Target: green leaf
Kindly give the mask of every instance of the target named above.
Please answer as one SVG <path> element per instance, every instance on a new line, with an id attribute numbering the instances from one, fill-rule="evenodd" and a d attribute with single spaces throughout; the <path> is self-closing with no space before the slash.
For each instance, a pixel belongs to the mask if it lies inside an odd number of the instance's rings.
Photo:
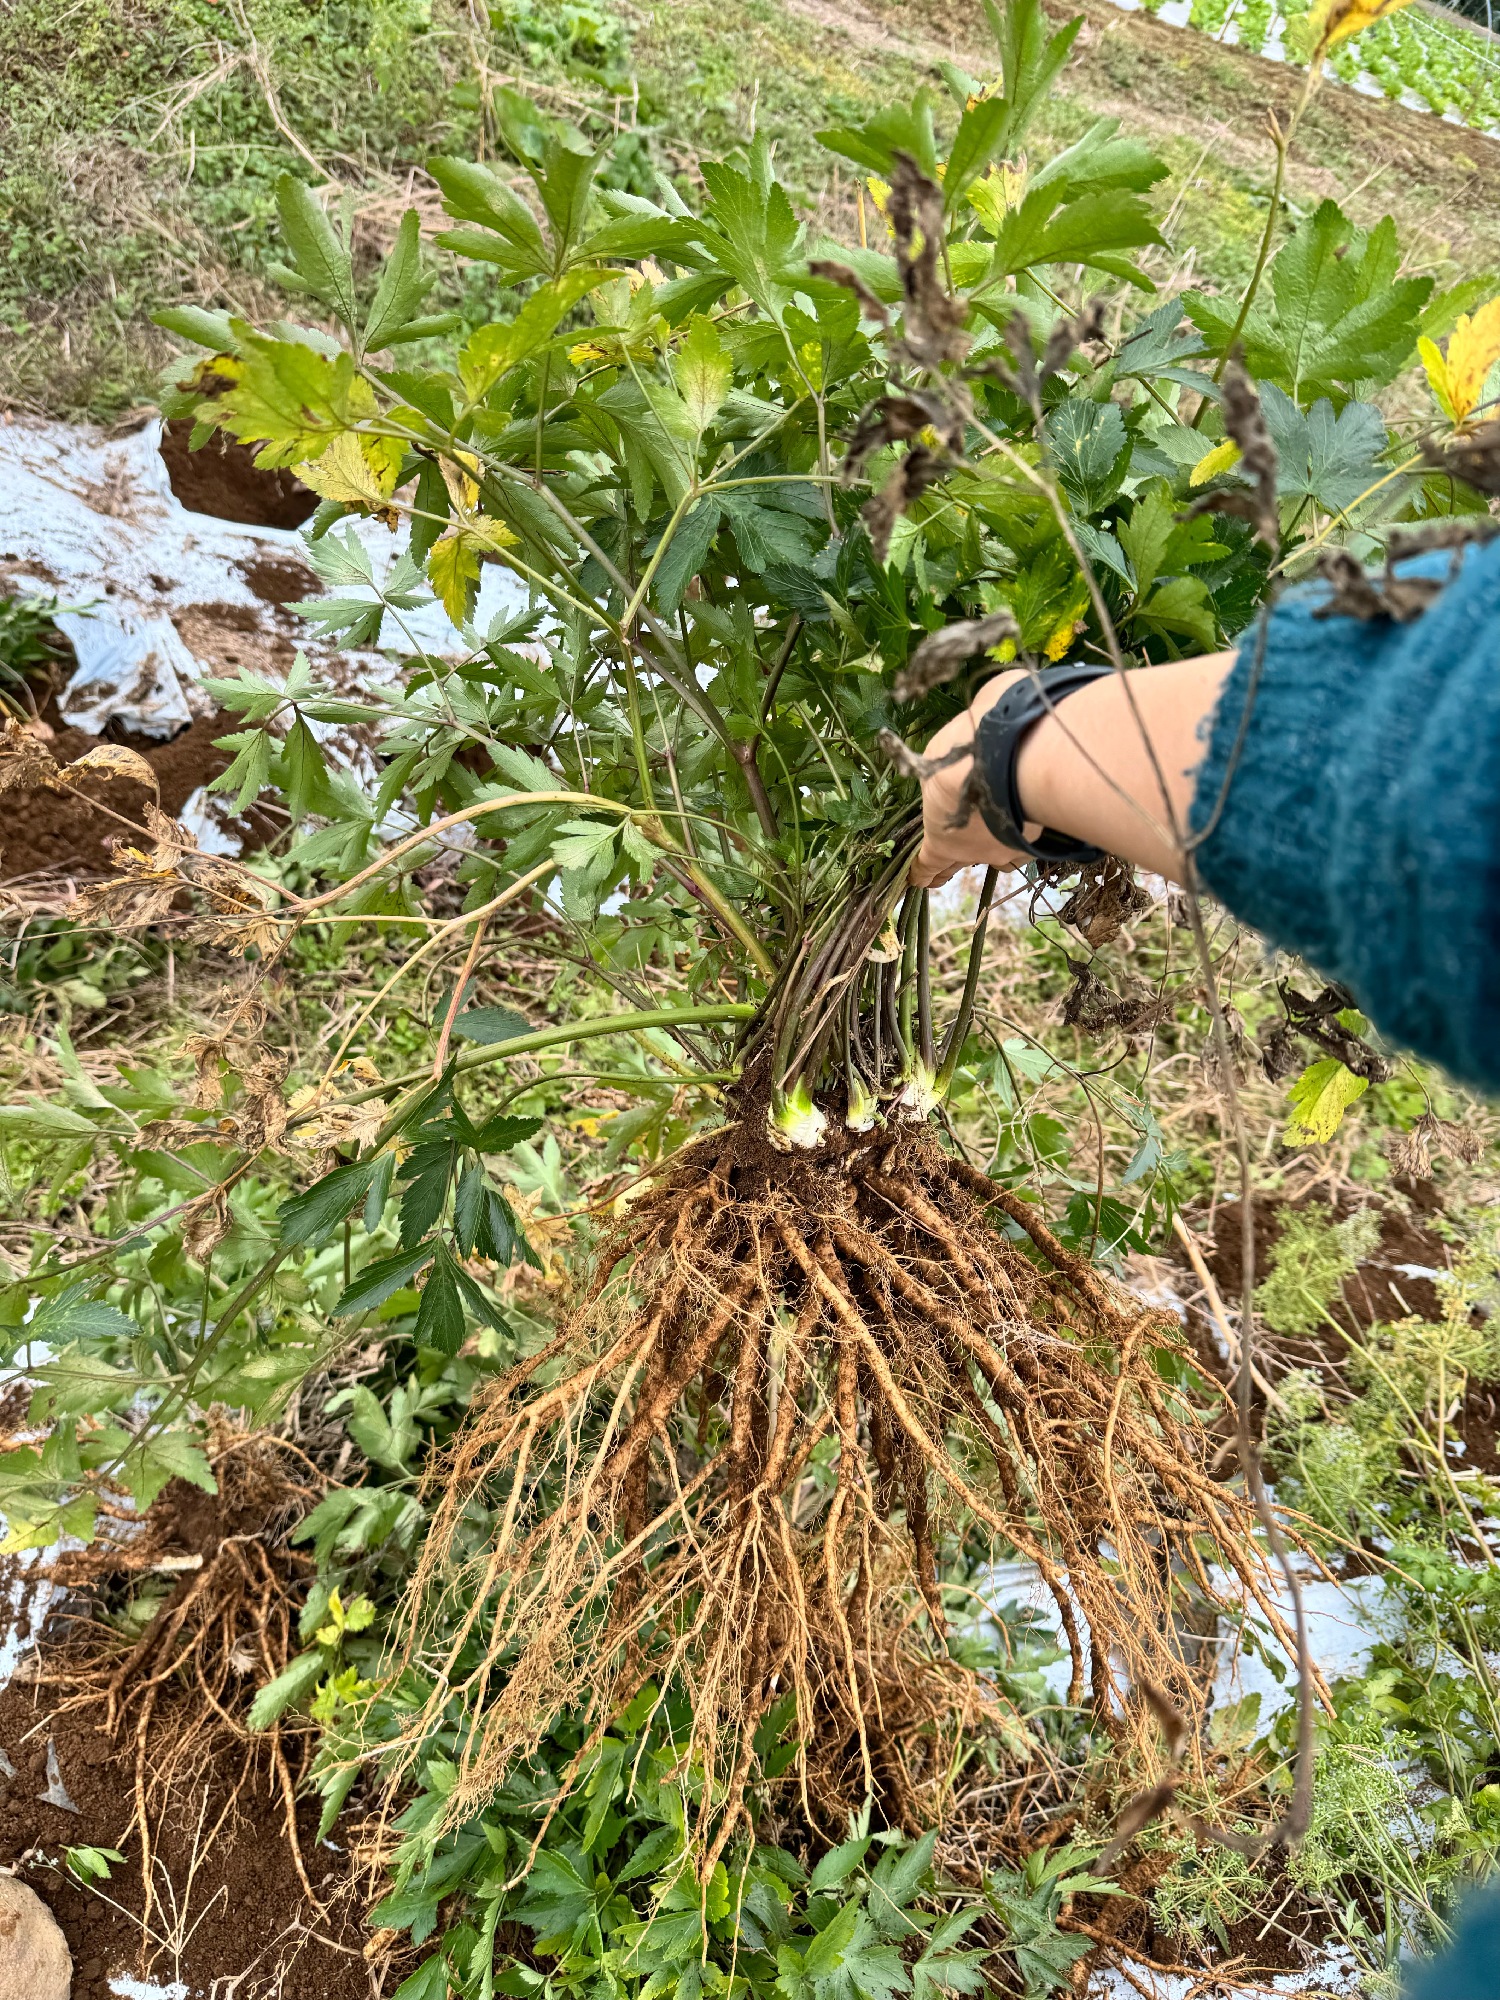
<path id="1" fill-rule="evenodd" d="M 1019 273 L 1036 265 L 1055 263 L 1084 263 L 1125 278 L 1149 290 L 1151 282 L 1126 253 L 1164 240 L 1144 203 L 1136 194 L 1112 190 L 1071 195 L 1063 186 L 1053 183 L 1030 188 L 1018 207 L 1007 211 L 995 240 L 993 279 Z"/>
<path id="2" fill-rule="evenodd" d="M 861 1863 L 871 1844 L 871 1837 L 866 1835 L 849 1839 L 823 1856 L 814 1869 L 810 1879 L 812 1890 L 819 1892 L 833 1888 L 847 1879 Z"/>
<path id="3" fill-rule="evenodd" d="M 99 1129 L 91 1120 L 66 1107 L 33 1100 L 23 1104 L 0 1105 L 0 1137 L 6 1135 L 43 1140 L 99 1137 Z"/>
<path id="4" fill-rule="evenodd" d="M 333 1229 L 365 1198 L 375 1177 L 377 1161 L 370 1160 L 342 1166 L 334 1170 L 303 1193 L 285 1202 L 279 1210 L 279 1240 L 285 1247 L 296 1247 L 314 1241 Z"/>
<path id="5" fill-rule="evenodd" d="M 669 613 L 675 613 L 691 580 L 700 573 L 714 542 L 722 516 L 719 504 L 714 500 L 700 499 L 680 522 L 656 573 L 654 591 L 659 608 Z"/>
<path id="6" fill-rule="evenodd" d="M 1064 488 L 1080 514 L 1097 514 L 1119 491 L 1129 463 L 1129 448 L 1122 412 L 1111 402 L 1098 403 L 1082 398 L 1071 398 L 1058 406 L 1048 417 L 1044 431 Z"/>
<path id="7" fill-rule="evenodd" d="M 1302 402 L 1321 393 L 1351 392 L 1356 384 L 1382 385 L 1393 380 L 1414 354 L 1421 315 L 1434 285 L 1430 278 L 1399 278 L 1399 254 L 1393 221 L 1388 217 L 1368 233 L 1357 230 L 1332 200 L 1325 200 L 1289 237 L 1271 265 L 1269 291 L 1258 297 L 1241 333 L 1248 371 L 1259 381 L 1272 381 Z M 1182 301 L 1189 317 L 1219 352 L 1227 343 L 1240 307 L 1234 296 L 1212 299 L 1195 292 Z"/>
<path id="8" fill-rule="evenodd" d="M 418 1433 L 410 1413 L 410 1399 L 406 1389 L 400 1386 L 392 1392 L 390 1415 L 367 1384 L 360 1383 L 352 1393 L 347 1427 L 356 1444 L 372 1461 L 398 1473 L 406 1471 L 408 1460 L 418 1441 Z"/>
<path id="9" fill-rule="evenodd" d="M 393 2000 L 446 2000 L 450 1990 L 449 1968 L 446 1957 L 440 1952 L 428 1959 L 403 1981 L 394 1994 Z"/>
<path id="10" fill-rule="evenodd" d="M 1261 388 L 1262 411 L 1278 455 L 1278 498 L 1295 501 L 1309 498 L 1323 511 L 1342 516 L 1377 485 L 1382 508 L 1390 507 L 1398 482 L 1385 483 L 1389 468 L 1380 462 L 1390 445 L 1382 414 L 1373 404 L 1349 402 L 1335 417 L 1333 402 L 1322 396 L 1305 413 L 1279 388 L 1269 382 Z"/>
<path id="11" fill-rule="evenodd" d="M 432 1269 L 422 1292 L 413 1336 L 417 1346 L 451 1356 L 457 1354 L 463 1343 L 466 1323 L 457 1269 L 446 1246 L 440 1243 L 437 1247 Z"/>
<path id="12" fill-rule="evenodd" d="M 26 1339 L 44 1343 L 56 1349 L 73 1343 L 135 1338 L 139 1330 L 128 1316 L 113 1305 L 89 1297 L 87 1285 L 78 1284 L 40 1302 L 24 1328 Z"/>
<path id="13" fill-rule="evenodd" d="M 696 434 L 701 437 L 720 410 L 733 378 L 733 365 L 715 321 L 705 316 L 696 316 L 690 321 L 686 337 L 673 357 L 673 371 L 678 390 Z"/>
<path id="14" fill-rule="evenodd" d="M 968 105 L 964 111 L 950 148 L 943 184 L 944 206 L 950 214 L 956 210 L 969 186 L 978 175 L 984 172 L 1006 139 L 1012 117 L 1011 108 L 1002 98 L 987 98 Z"/>
<path id="15" fill-rule="evenodd" d="M 192 305 L 184 305 L 160 310 L 151 315 L 153 322 L 167 331 L 216 353 L 234 353 L 237 347 L 231 319 L 227 314 Z"/>
<path id="16" fill-rule="evenodd" d="M 508 371 L 540 351 L 580 300 L 612 274 L 598 268 L 573 271 L 533 292 L 512 321 L 491 323 L 475 330 L 459 354 L 458 371 L 470 403 L 479 403 Z"/>
<path id="17" fill-rule="evenodd" d="M 511 275 L 537 277 L 548 274 L 552 265 L 541 231 L 530 208 L 500 177 L 484 166 L 451 158 L 437 157 L 428 160 L 428 170 L 443 192 L 445 210 L 455 218 L 479 224 L 494 235 L 476 236 L 470 231 L 448 232 L 436 239 L 444 247 L 502 265 Z"/>
<path id="18" fill-rule="evenodd" d="M 433 1245 L 428 1243 L 369 1265 L 357 1276 L 332 1308 L 331 1316 L 335 1318 L 366 1314 L 373 1311 L 395 1292 L 409 1283 L 433 1256 Z"/>
<path id="19" fill-rule="evenodd" d="M 1327 1143 L 1342 1123 L 1345 1112 L 1369 1088 L 1368 1079 L 1356 1075 L 1336 1058 L 1324 1058 L 1311 1064 L 1293 1084 L 1289 1092 L 1292 1115 L 1283 1135 L 1283 1143 L 1292 1146 Z"/>
<path id="20" fill-rule="evenodd" d="M 145 1512 L 172 1479 L 179 1478 L 210 1494 L 218 1493 L 217 1482 L 206 1456 L 194 1441 L 182 1432 L 168 1430 L 148 1433 L 143 1444 L 127 1453 L 121 1476 L 139 1510 Z"/>
<path id="21" fill-rule="evenodd" d="M 880 111 L 861 127 L 825 130 L 815 134 L 820 144 L 829 150 L 888 180 L 894 171 L 896 152 L 906 153 L 929 179 L 937 180 L 938 164 L 932 100 L 925 88 L 917 93 L 910 106 L 894 106 Z"/>
<path id="22" fill-rule="evenodd" d="M 365 327 L 363 345 L 366 351 L 378 351 L 388 346 L 394 337 L 406 329 L 434 280 L 423 277 L 420 252 L 420 218 L 417 210 L 411 209 L 404 213 L 391 251 L 384 264 Z"/>
<path id="23" fill-rule="evenodd" d="M 532 1032 L 532 1023 L 516 1009 L 499 1006 L 469 1008 L 455 1018 L 453 1033 L 459 1038 L 483 1045 L 499 1044 Z"/>
<path id="24" fill-rule="evenodd" d="M 993 0 L 985 0 L 985 10 L 998 47 L 1004 95 L 1011 117 L 999 144 L 1009 154 L 1017 149 L 1063 67 L 1084 21 L 1081 14 L 1053 33 L 1041 0 L 1009 0 L 1002 8 Z"/>
<path id="25" fill-rule="evenodd" d="M 322 1651 L 311 1651 L 298 1656 L 280 1675 L 257 1692 L 247 1719 L 247 1726 L 253 1733 L 269 1729 L 288 1709 L 308 1696 L 325 1671 L 325 1661 Z"/>
<path id="26" fill-rule="evenodd" d="M 283 174 L 277 185 L 277 202 L 283 234 L 295 258 L 297 273 L 314 296 L 330 309 L 351 333 L 355 330 L 358 310 L 351 254 L 309 188 L 292 174 Z"/>

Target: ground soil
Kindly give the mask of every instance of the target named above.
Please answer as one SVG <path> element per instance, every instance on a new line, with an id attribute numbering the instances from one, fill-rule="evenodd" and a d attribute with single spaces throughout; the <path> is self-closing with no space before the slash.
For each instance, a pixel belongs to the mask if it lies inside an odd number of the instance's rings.
<path id="1" fill-rule="evenodd" d="M 244 1977 L 236 1995 L 304 1995 L 313 2000 L 366 2000 L 383 1989 L 361 1955 L 370 1935 L 359 1926 L 357 1909 L 337 1900 L 345 1879 L 344 1857 L 330 1848 L 315 1846 L 316 1801 L 299 1812 L 299 1834 L 315 1886 L 333 1905 L 323 1917 L 309 1905 L 293 1865 L 280 1793 L 269 1773 L 244 1791 L 226 1831 L 202 1853 L 194 1853 L 198 1807 L 211 1827 L 225 1801 L 211 1784 L 154 1830 L 158 1850 L 156 1940 L 143 1940 L 139 1918 L 143 1897 L 132 1819 L 133 1755 L 87 1715 L 54 1713 L 58 1692 L 40 1681 L 0 1693 L 0 1742 L 17 1775 L 0 1775 L 0 1866 L 13 1867 L 30 1857 L 20 1872 L 53 1911 L 67 1939 L 75 1966 L 72 2000 L 113 2000 L 108 1980 L 119 1973 L 183 1980 L 194 1993 L 215 1990 L 213 1982 Z M 127 1856 L 98 1895 L 58 1870 L 64 1848 L 85 1845 L 113 1848 Z M 44 1802 L 49 1744 L 75 1813 Z"/>
<path id="2" fill-rule="evenodd" d="M 183 1981 L 192 1993 L 234 1994 L 237 2000 L 371 2000 L 397 1983 L 402 1971 L 366 1960 L 365 1887 L 355 1880 L 343 1845 L 316 1842 L 317 1802 L 309 1797 L 299 1809 L 297 1838 L 322 1910 L 308 1903 L 287 1837 L 284 1795 L 266 1753 L 246 1771 L 244 1739 L 226 1736 L 203 1775 L 180 1784 L 150 1820 L 155 1856 L 149 1935 L 142 1927 L 143 1889 L 135 1814 L 136 1756 L 132 1721 L 110 1736 L 101 1704 L 79 1707 L 77 1661 L 110 1642 L 89 1617 L 112 1596 L 106 1558 L 93 1548 L 58 1564 L 56 1575 L 70 1594 L 50 1611 L 39 1648 L 0 1700 L 0 1866 L 16 1868 L 51 1907 L 67 1939 L 76 1968 L 72 2000 L 113 2000 L 108 1981 L 120 1973 Z M 228 1499 L 173 1481 L 147 1519 L 153 1553 L 209 1561 L 224 1540 L 260 1537 L 282 1547 L 285 1508 L 253 1482 L 222 1487 Z M 65 1869 L 63 1851 L 84 1845 L 115 1849 L 125 1856 L 99 1890 L 84 1889 Z M 193 1705 L 196 1694 L 167 1683 L 147 1747 L 154 1774 L 171 1748 L 177 1703 Z M 72 1810 L 49 1801 L 49 1750 Z M 218 1838 L 204 1838 L 234 1798 Z"/>
<path id="3" fill-rule="evenodd" d="M 44 789 L 9 792 L 0 840 L 0 881 L 36 883 L 102 875 L 110 871 L 110 841 L 131 839 L 131 829 L 97 809 L 96 801 L 136 826 L 150 795 L 145 785 L 124 777 L 91 779 L 66 795 Z M 175 816 L 195 790 L 227 767 L 231 754 L 214 747 L 214 739 L 238 728 L 239 718 L 219 715 L 200 719 L 170 741 L 162 742 L 125 731 L 110 730 L 105 740 L 123 743 L 146 757 L 158 777 L 163 811 Z M 54 734 L 47 747 L 61 765 L 97 746 L 101 739 L 61 725 L 54 706 L 50 710 Z"/>
<path id="4" fill-rule="evenodd" d="M 286 469 L 261 470 L 254 463 L 255 451 L 218 434 L 196 453 L 188 449 L 193 426 L 189 420 L 176 419 L 164 426 L 161 451 L 173 492 L 184 507 L 198 513 L 243 524 L 294 530 L 308 520 L 318 504 L 317 496 Z"/>

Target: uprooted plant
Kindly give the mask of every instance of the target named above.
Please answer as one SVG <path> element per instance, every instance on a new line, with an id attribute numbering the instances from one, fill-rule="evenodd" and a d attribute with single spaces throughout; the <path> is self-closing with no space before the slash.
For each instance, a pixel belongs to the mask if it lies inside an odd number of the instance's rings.
<path id="1" fill-rule="evenodd" d="M 279 1247 L 226 1296 L 205 1346 L 270 1283 L 280 1255 L 345 1233 L 347 1286 L 332 1316 L 357 1328 L 418 1279 L 417 1348 L 451 1358 L 476 1322 L 512 1341 L 494 1286 L 525 1240 L 486 1163 L 532 1135 L 487 1074 L 516 1055 L 634 1036 L 716 1122 L 664 1157 L 663 1121 L 638 1127 L 653 1185 L 620 1215 L 553 1341 L 513 1355 L 449 1450 L 399 1664 L 426 1692 L 407 1752 L 441 1735 L 455 1775 L 424 1835 L 462 1822 L 568 1708 L 589 1722 L 562 1797 L 615 1715 L 653 1687 L 691 1695 L 686 1773 L 704 1878 L 747 1815 L 770 1722 L 791 1703 L 806 1809 L 831 1828 L 869 1793 L 893 1826 L 934 1814 L 955 1735 L 995 1717 L 995 1695 L 949 1654 L 939 1570 L 954 1545 L 995 1540 L 1030 1557 L 1048 1585 L 1099 1734 L 1139 1751 L 1164 1703 L 1194 1715 L 1204 1694 L 1186 1612 L 1252 1601 L 1284 1643 L 1252 1506 L 1219 1465 L 1210 1391 L 1161 1314 L 1141 1308 L 1050 1231 L 1024 1190 L 983 1177 L 935 1131 L 967 1051 L 993 879 L 982 886 L 962 988 L 942 1003 L 930 977 L 931 898 L 907 886 L 921 741 L 996 663 L 1091 650 L 1126 664 L 1219 645 L 1248 622 L 1273 570 L 1377 504 L 1455 505 L 1451 480 L 1388 465 L 1384 422 L 1356 390 L 1394 376 L 1410 353 L 1429 281 L 1394 278 L 1394 230 L 1355 231 L 1328 202 L 1282 251 L 1307 277 L 1252 313 L 1197 295 L 1123 324 L 1159 235 L 1146 198 L 1163 166 L 1109 120 L 1031 172 L 1021 144 L 1074 36 L 1020 0 L 997 20 L 999 81 L 948 73 L 958 115 L 945 145 L 927 95 L 825 140 L 862 173 L 881 247 L 810 242 L 764 146 L 704 169 L 700 207 L 663 180 L 656 200 L 607 188 L 579 137 L 502 90 L 495 111 L 524 192 L 488 166 L 431 163 L 455 227 L 439 243 L 526 293 L 519 308 L 438 350 L 414 212 L 366 298 L 344 235 L 298 182 L 282 188 L 290 273 L 320 323 L 265 330 L 194 307 L 163 317 L 209 354 L 179 371 L 169 406 L 297 471 L 323 497 L 308 548 L 329 593 L 300 608 L 326 637 L 404 652 L 404 675 L 355 694 L 294 673 L 211 684 L 246 719 L 225 784 L 245 802 L 274 784 L 306 834 L 274 871 L 200 856 L 163 815 L 88 901 L 95 918 L 142 921 L 194 888 L 211 904 L 199 933 L 273 962 L 310 923 L 386 924 L 420 940 L 389 983 L 454 962 L 434 1060 L 406 1075 L 375 1070 L 355 1010 L 319 1084 L 290 1105 L 245 1020 L 198 1040 L 204 1095 L 161 1142 L 187 1145 L 230 1075 L 247 1154 L 308 1144 L 332 1169 L 282 1211 Z M 466 1003 L 471 973 L 508 918 L 545 900 L 598 989 L 598 1010 L 547 1028 Z M 211 1270 L 241 1166 L 192 1202 L 194 1255 Z M 330 768 L 317 729 L 359 728 L 384 762 L 376 784 Z M 420 864 L 456 851 L 464 908 L 429 918 L 411 881 Z M 465 638 L 457 664 L 402 633 L 430 587 Z M 1074 889 L 1101 939 L 1131 913 L 1119 875 Z M 1356 315 L 1382 292 L 1379 349 L 1306 335 Z M 382 572 L 347 517 L 405 526 L 407 549 Z M 1261 387 L 1228 363 L 1242 331 Z"/>

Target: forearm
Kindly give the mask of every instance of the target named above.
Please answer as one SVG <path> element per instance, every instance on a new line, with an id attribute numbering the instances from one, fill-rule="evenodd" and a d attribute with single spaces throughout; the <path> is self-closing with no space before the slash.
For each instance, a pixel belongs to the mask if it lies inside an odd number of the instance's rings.
<path id="1" fill-rule="evenodd" d="M 1207 725 L 1236 656 L 1229 651 L 1102 678 L 1072 694 L 1029 732 L 1018 755 L 1017 783 L 1029 821 L 1086 842 L 1172 880 L 1183 880 L 1182 838 L 1186 833 L 1198 769 L 1205 755 Z"/>

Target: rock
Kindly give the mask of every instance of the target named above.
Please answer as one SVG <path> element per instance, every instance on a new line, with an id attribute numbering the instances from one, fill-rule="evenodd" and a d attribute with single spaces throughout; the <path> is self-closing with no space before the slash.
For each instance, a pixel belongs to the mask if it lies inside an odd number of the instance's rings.
<path id="1" fill-rule="evenodd" d="M 72 1984 L 72 1960 L 63 1934 L 45 1903 L 28 1887 L 10 1875 L 0 1875 L 0 2000 L 70 2000 Z"/>

